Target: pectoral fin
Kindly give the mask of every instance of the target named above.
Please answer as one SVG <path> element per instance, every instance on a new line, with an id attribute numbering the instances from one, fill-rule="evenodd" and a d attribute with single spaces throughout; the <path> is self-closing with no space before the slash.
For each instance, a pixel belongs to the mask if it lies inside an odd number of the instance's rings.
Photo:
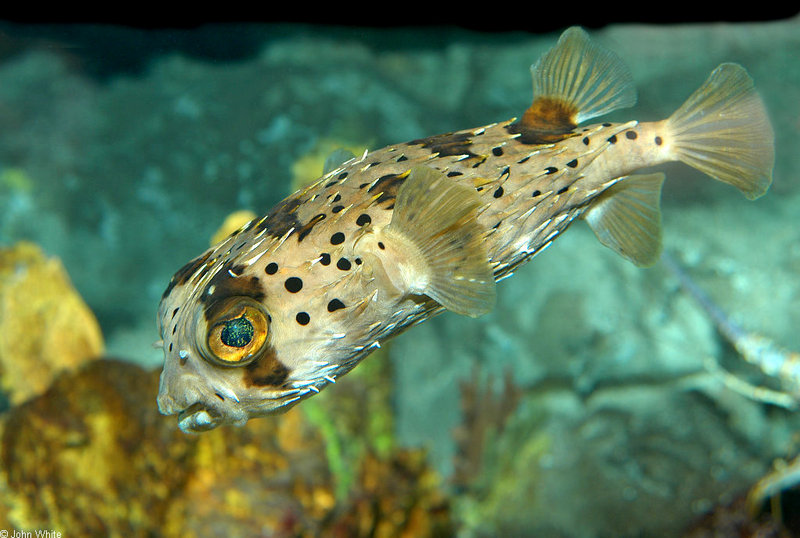
<path id="1" fill-rule="evenodd" d="M 412 275 L 406 279 L 409 293 L 423 293 L 450 310 L 460 314 L 476 317 L 491 310 L 495 302 L 495 283 L 492 269 L 484 244 L 485 231 L 476 218 L 481 203 L 475 191 L 448 178 L 441 172 L 428 167 L 421 166 L 413 169 L 398 191 L 392 221 L 385 231 L 386 239 L 394 242 L 393 246 L 404 252 L 405 262 L 410 264 Z"/>
<path id="2" fill-rule="evenodd" d="M 639 266 L 648 266 L 654 264 L 659 258 L 662 246 L 661 233 L 660 195 L 664 178 L 663 174 L 636 175 L 625 177 L 604 192 L 583 216 L 601 243 Z"/>

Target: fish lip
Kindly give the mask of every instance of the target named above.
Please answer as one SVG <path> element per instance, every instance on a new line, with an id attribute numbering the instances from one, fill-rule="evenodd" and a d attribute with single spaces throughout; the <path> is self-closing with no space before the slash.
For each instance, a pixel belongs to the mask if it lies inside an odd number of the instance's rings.
<path id="1" fill-rule="evenodd" d="M 222 413 L 217 409 L 198 401 L 185 408 L 177 413 L 178 427 L 185 433 L 199 433 L 213 429 L 220 425 L 223 421 Z"/>

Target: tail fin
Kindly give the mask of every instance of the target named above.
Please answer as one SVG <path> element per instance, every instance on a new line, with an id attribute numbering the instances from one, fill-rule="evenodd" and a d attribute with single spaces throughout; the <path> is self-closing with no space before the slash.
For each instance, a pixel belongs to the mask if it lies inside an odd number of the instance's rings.
<path id="1" fill-rule="evenodd" d="M 717 67 L 709 77 L 667 121 L 671 142 L 671 150 L 675 158 L 719 180 L 737 187 L 751 200 L 764 194 L 771 184 L 774 159 L 774 136 L 764 105 L 754 89 L 752 80 L 744 69 L 736 64 L 726 63 Z"/>

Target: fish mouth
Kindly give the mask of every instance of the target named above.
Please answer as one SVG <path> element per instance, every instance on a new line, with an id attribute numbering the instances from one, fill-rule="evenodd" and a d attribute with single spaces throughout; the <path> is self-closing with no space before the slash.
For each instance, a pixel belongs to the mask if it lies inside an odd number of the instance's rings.
<path id="1" fill-rule="evenodd" d="M 208 406 L 201 402 L 196 402 L 178 413 L 178 427 L 185 433 L 198 433 L 208 431 L 215 428 L 223 422 L 222 414 L 218 409 Z"/>

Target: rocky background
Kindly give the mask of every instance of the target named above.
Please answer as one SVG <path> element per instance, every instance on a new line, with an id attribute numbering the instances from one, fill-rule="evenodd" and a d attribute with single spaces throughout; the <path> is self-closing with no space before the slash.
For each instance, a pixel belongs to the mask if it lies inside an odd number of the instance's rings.
<path id="1" fill-rule="evenodd" d="M 739 358 L 666 268 L 637 269 L 598 244 L 587 228 L 577 223 L 547 251 L 500 285 L 498 309 L 477 321 L 446 314 L 402 336 L 331 389 L 283 416 L 198 436 L 185 436 L 154 408 L 160 355 L 153 347 L 157 303 L 172 273 L 204 248 L 227 215 L 241 208 L 262 213 L 318 171 L 334 147 L 372 147 L 518 116 L 530 102 L 529 64 L 554 43 L 558 34 L 482 34 L 454 29 L 342 29 L 301 26 L 226 27 L 169 33 L 117 28 L 29 28 L 6 24 L 0 26 L 0 362 L 4 417 L 0 459 L 0 527 L 116 535 L 207 535 L 207 530 L 232 535 L 524 535 L 568 537 L 667 535 L 711 536 L 714 528 L 776 536 L 793 528 L 789 509 L 782 519 L 744 512 L 743 496 L 779 460 L 799 453 L 797 412 L 757 402 L 732 391 L 703 366 L 708 357 L 750 382 L 779 387 Z M 765 23 L 605 27 L 592 35 L 628 62 L 639 89 L 639 105 L 609 118 L 651 120 L 666 117 L 723 61 L 738 61 L 750 71 L 773 117 L 777 157 L 773 189 L 757 203 L 680 165 L 668 166 L 663 205 L 666 246 L 721 308 L 746 329 L 766 335 L 788 349 L 800 350 L 800 158 L 800 18 Z M 130 54 L 143 42 L 155 42 L 158 54 Z"/>

